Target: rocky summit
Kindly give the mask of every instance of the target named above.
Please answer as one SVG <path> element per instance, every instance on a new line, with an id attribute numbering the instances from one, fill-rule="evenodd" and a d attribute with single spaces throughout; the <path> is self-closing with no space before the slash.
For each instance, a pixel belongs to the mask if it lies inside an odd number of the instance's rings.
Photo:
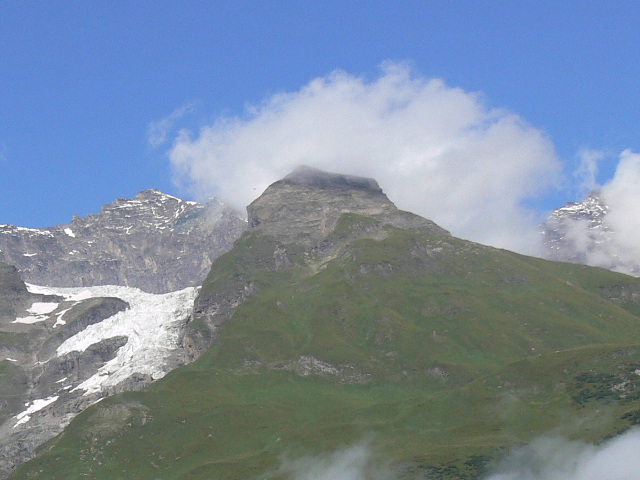
<path id="1" fill-rule="evenodd" d="M 387 197 L 374 179 L 325 172 L 314 168 L 303 166 L 298 168 L 281 180 L 269 186 L 261 196 L 247 207 L 248 220 L 250 228 L 259 228 L 267 234 L 274 235 L 284 242 L 300 242 L 308 246 L 316 244 L 333 231 L 341 215 L 346 212 L 366 215 L 397 227 L 426 232 L 441 234 L 447 234 L 445 230 L 428 220 L 411 213 L 398 210 Z"/>
<path id="2" fill-rule="evenodd" d="M 381 239 L 388 235 L 388 226 L 441 236 L 450 237 L 448 232 L 431 221 L 409 212 L 399 210 L 387 197 L 374 179 L 327 172 L 302 165 L 285 177 L 269 186 L 262 195 L 247 207 L 249 230 L 244 240 L 262 236 L 269 238 L 260 244 L 266 250 L 254 251 L 248 256 L 235 261 L 244 265 L 242 273 L 229 278 L 219 275 L 216 268 L 210 272 L 194 305 L 193 323 L 187 326 L 185 337 L 185 351 L 194 360 L 209 347 L 216 337 L 219 326 L 232 316 L 235 308 L 255 291 L 251 276 L 261 271 L 285 269 L 292 266 L 301 255 L 309 265 L 320 265 L 337 253 L 345 243 L 357 237 L 364 237 Z M 356 224 L 340 230 L 339 221 L 353 216 Z"/>
<path id="3" fill-rule="evenodd" d="M 68 225 L 34 229 L 0 224 L 0 260 L 16 267 L 24 280 L 32 284 L 63 287 L 102 285 L 118 285 L 136 287 L 151 293 L 164 293 L 199 284 L 207 274 L 214 258 L 228 250 L 246 228 L 246 223 L 240 214 L 219 201 L 213 200 L 204 205 L 179 199 L 156 190 L 145 190 L 131 199 L 120 199 L 103 207 L 100 212 L 83 218 L 76 216 Z"/>

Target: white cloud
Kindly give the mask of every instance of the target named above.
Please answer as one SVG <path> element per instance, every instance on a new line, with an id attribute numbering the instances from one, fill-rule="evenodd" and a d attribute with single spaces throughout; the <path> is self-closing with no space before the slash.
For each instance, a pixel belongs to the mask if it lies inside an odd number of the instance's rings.
<path id="1" fill-rule="evenodd" d="M 248 108 L 243 117 L 219 118 L 214 124 L 202 128 L 196 136 L 185 130 L 181 131 L 169 153 L 178 183 L 191 189 L 197 197 L 219 196 L 243 209 L 269 185 L 302 164 L 335 172 L 374 177 L 396 205 L 431 219 L 456 235 L 481 242 L 531 252 L 535 241 L 534 226 L 537 221 L 522 203 L 553 185 L 562 169 L 552 144 L 542 132 L 528 125 L 517 115 L 504 110 L 488 108 L 479 94 L 448 86 L 441 80 L 414 76 L 406 64 L 384 63 L 380 76 L 372 82 L 340 71 L 315 79 L 297 91 L 273 95 L 261 104 Z"/>
<path id="2" fill-rule="evenodd" d="M 578 196 L 582 197 L 588 193 L 598 188 L 597 178 L 598 168 L 598 163 L 605 158 L 605 154 L 602 152 L 597 150 L 583 149 L 578 154 L 580 164 L 573 174 L 577 181 Z"/>
<path id="3" fill-rule="evenodd" d="M 601 480 L 605 479 L 616 480 L 638 480 L 640 476 L 640 464 L 638 460 L 640 453 L 640 431 L 633 430 L 597 446 L 555 438 L 541 438 L 524 447 L 515 449 L 486 480 Z"/>
<path id="4" fill-rule="evenodd" d="M 373 451 L 368 443 L 339 450 L 331 454 L 303 457 L 295 460 L 287 459 L 282 460 L 282 464 L 277 473 L 293 480 L 389 480 L 395 477 L 387 465 Z"/>
<path id="5" fill-rule="evenodd" d="M 615 256 L 623 263 L 629 263 L 640 265 L 640 214 L 640 155 L 627 150 L 621 153 L 619 162 L 613 178 L 602 187 L 601 192 L 602 197 L 610 209 L 605 220 L 615 234 L 616 248 L 612 249 Z"/>
<path id="6" fill-rule="evenodd" d="M 599 189 L 599 194 L 603 202 L 609 209 L 603 216 L 601 225 L 597 226 L 589 218 L 564 218 L 558 227 L 563 234 L 567 249 L 577 261 L 590 265 L 603 267 L 634 275 L 640 275 L 640 202 L 640 155 L 627 150 L 621 153 L 614 176 Z"/>
<path id="7" fill-rule="evenodd" d="M 177 121 L 185 115 L 194 111 L 195 104 L 192 102 L 183 105 L 174 110 L 171 114 L 159 120 L 153 121 L 148 124 L 147 131 L 147 140 L 150 145 L 155 148 L 159 147 L 167 141 L 167 137 Z"/>

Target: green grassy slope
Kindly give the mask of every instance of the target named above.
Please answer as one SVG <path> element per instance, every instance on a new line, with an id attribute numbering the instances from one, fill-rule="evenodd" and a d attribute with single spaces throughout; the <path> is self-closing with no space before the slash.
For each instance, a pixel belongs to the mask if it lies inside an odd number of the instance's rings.
<path id="1" fill-rule="evenodd" d="M 328 451 L 368 439 L 375 444 L 377 451 L 396 466 L 401 478 L 475 478 L 505 449 L 557 428 L 567 435 L 596 441 L 615 434 L 640 421 L 640 317 L 640 280 L 600 269 L 547 262 L 450 238 L 388 228 L 385 239 L 357 238 L 369 225 L 367 218 L 346 215 L 333 233 L 331 254 L 306 257 L 298 250 L 290 266 L 276 271 L 262 266 L 252 270 L 252 261 L 272 256 L 274 240 L 252 232 L 216 262 L 201 294 L 204 299 L 240 278 L 250 280 L 254 292 L 223 326 L 216 344 L 195 362 L 174 371 L 146 390 L 108 398 L 79 415 L 64 433 L 44 446 L 39 457 L 18 469 L 12 478 L 187 479 L 288 478 L 276 470 L 282 455 L 296 456 Z"/>

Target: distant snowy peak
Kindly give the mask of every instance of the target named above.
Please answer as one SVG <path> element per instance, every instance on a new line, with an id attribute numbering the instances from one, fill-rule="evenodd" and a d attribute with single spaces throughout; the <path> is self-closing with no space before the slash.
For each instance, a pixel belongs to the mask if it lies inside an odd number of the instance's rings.
<path id="1" fill-rule="evenodd" d="M 588 194 L 582 202 L 572 202 L 552 212 L 542 226 L 544 253 L 548 259 L 597 266 L 637 276 L 640 272 L 640 259 L 625 246 L 609 219 L 611 210 L 599 191 L 595 191 Z"/>
<path id="2" fill-rule="evenodd" d="M 102 208 L 100 212 L 83 217 L 75 216 L 70 224 L 40 229 L 35 229 L 6 225 L 0 226 L 0 261 L 16 266 L 25 280 L 34 284 L 67 287 L 74 287 L 111 284 L 137 287 L 150 293 L 164 293 L 199 284 L 204 279 L 214 259 L 229 249 L 246 228 L 246 223 L 242 215 L 215 198 L 205 204 L 189 201 L 152 189 L 140 192 L 133 198 L 120 198 Z"/>
<path id="3" fill-rule="evenodd" d="M 602 220 L 609 210 L 609 208 L 602 199 L 599 192 L 595 191 L 588 194 L 586 198 L 581 202 L 571 202 L 553 211 L 549 218 L 560 221 L 564 218 L 579 219 L 586 219 L 595 223 L 602 223 Z"/>
<path id="4" fill-rule="evenodd" d="M 74 228 L 93 228 L 97 226 L 107 228 L 120 229 L 126 234 L 130 234 L 132 229 L 144 229 L 148 230 L 161 229 L 173 229 L 183 219 L 200 215 L 207 207 L 196 202 L 185 201 L 157 190 L 146 190 L 137 194 L 134 199 L 120 198 L 111 204 L 103 206 L 99 213 L 83 218 L 75 216 L 70 225 L 70 231 Z M 214 200 L 215 206 L 222 207 L 222 203 Z M 178 232 L 184 234 L 189 233 L 189 229 Z"/>

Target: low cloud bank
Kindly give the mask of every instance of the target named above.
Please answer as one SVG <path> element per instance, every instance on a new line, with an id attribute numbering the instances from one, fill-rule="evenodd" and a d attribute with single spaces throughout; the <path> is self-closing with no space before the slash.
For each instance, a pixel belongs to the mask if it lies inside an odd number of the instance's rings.
<path id="1" fill-rule="evenodd" d="M 495 473 L 484 480 L 636 480 L 640 479 L 640 430 L 632 430 L 597 446 L 555 438 L 541 438 L 524 447 L 515 450 L 500 464 Z"/>
<path id="2" fill-rule="evenodd" d="M 598 445 L 593 445 L 578 441 L 572 441 L 557 437 L 540 437 L 528 445 L 514 449 L 499 463 L 491 474 L 484 476 L 483 480 L 640 480 L 640 430 L 634 429 Z M 367 442 L 342 449 L 329 454 L 291 459 L 285 458 L 275 475 L 292 480 L 392 480 L 398 478 L 398 474 Z"/>
<path id="3" fill-rule="evenodd" d="M 370 444 L 361 444 L 339 450 L 333 453 L 324 455 L 303 457 L 295 460 L 285 459 L 277 473 L 293 480 L 391 480 L 396 478 L 388 467 L 377 458 Z"/>
<path id="4" fill-rule="evenodd" d="M 508 111 L 486 107 L 480 94 L 449 87 L 441 80 L 414 76 L 407 64 L 387 62 L 382 67 L 380 75 L 372 81 L 340 71 L 315 79 L 297 91 L 272 95 L 259 105 L 248 107 L 242 117 L 221 117 L 195 134 L 182 129 L 168 153 L 177 181 L 201 199 L 215 195 L 243 208 L 262 193 L 267 186 L 302 164 L 330 171 L 376 178 L 392 201 L 400 208 L 414 212 L 433 220 L 456 235 L 484 243 L 533 253 L 536 243 L 535 226 L 540 220 L 523 204 L 555 185 L 561 172 L 561 166 L 551 142 L 541 131 L 526 124 L 521 117 Z M 157 142 L 163 141 L 164 122 L 155 126 Z"/>

